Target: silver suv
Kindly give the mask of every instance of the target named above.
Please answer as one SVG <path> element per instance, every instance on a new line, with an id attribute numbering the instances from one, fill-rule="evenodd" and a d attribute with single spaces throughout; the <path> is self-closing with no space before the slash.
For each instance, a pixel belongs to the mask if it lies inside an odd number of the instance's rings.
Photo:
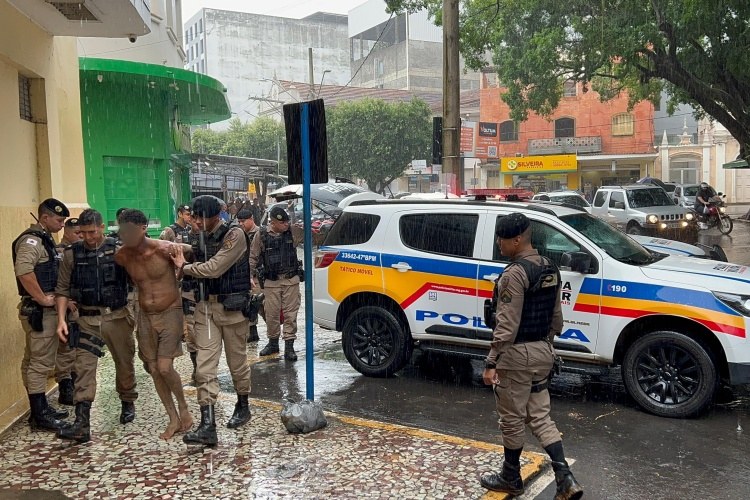
<path id="1" fill-rule="evenodd" d="M 681 206 L 675 205 L 674 201 L 661 187 L 644 185 L 629 185 L 625 186 L 604 186 L 597 191 L 592 204 L 592 214 L 629 234 L 657 236 L 682 241 L 691 241 L 695 239 L 697 232 L 697 227 L 693 214 Z"/>

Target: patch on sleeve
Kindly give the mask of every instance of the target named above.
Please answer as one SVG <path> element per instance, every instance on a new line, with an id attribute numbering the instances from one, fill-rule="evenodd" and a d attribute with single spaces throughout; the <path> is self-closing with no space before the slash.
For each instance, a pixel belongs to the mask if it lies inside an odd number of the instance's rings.
<path id="1" fill-rule="evenodd" d="M 500 297 L 500 301 L 503 303 L 510 303 L 512 300 L 512 293 L 508 290 L 506 289 L 501 292 Z"/>
<path id="2" fill-rule="evenodd" d="M 509 277 L 507 276 L 505 276 L 501 278 L 500 282 L 500 286 L 503 287 L 507 287 L 509 283 Z"/>
<path id="3" fill-rule="evenodd" d="M 25 243 L 35 246 L 38 244 L 38 240 L 30 237 L 26 239 Z"/>
<path id="4" fill-rule="evenodd" d="M 230 231 L 225 237 L 222 246 L 223 249 L 228 250 L 232 248 L 238 239 L 238 235 L 237 231 Z"/>

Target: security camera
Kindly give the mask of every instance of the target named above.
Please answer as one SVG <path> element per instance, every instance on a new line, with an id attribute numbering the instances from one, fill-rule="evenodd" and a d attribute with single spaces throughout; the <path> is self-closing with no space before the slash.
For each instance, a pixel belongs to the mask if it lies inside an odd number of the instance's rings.
<path id="1" fill-rule="evenodd" d="M 135 43 L 137 39 L 137 36 L 135 35 L 130 35 L 129 34 L 128 39 L 131 43 Z"/>

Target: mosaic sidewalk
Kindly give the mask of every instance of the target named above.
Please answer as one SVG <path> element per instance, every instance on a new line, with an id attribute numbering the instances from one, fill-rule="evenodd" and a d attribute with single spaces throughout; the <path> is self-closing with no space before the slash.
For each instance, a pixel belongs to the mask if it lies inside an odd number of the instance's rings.
<path id="1" fill-rule="evenodd" d="M 136 422 L 123 426 L 117 421 L 120 405 L 113 388 L 113 369 L 110 356 L 106 356 L 100 368 L 98 396 L 92 410 L 92 441 L 83 445 L 65 444 L 50 433 L 32 432 L 24 422 L 15 423 L 0 439 L 0 499 L 4 498 L 2 490 L 44 490 L 61 493 L 70 498 L 99 499 L 137 499 L 336 498 L 348 499 L 405 498 L 504 498 L 504 495 L 489 494 L 477 483 L 480 472 L 498 469 L 502 460 L 502 447 L 489 443 L 467 440 L 417 429 L 339 415 L 329 415 L 329 427 L 307 435 L 289 435 L 279 420 L 279 403 L 251 399 L 253 415 L 251 423 L 237 431 L 226 429 L 225 424 L 233 410 L 235 396 L 222 393 L 216 408 L 220 444 L 216 449 L 188 448 L 179 437 L 164 442 L 157 437 L 167 423 L 149 376 L 138 366 L 139 395 Z M 526 480 L 541 471 L 547 464 L 540 454 L 524 453 L 522 474 Z M 186 386 L 186 394 L 194 419 L 199 415 L 194 388 Z M 189 373 L 189 361 L 183 357 L 178 360 L 178 369 L 184 377 Z"/>

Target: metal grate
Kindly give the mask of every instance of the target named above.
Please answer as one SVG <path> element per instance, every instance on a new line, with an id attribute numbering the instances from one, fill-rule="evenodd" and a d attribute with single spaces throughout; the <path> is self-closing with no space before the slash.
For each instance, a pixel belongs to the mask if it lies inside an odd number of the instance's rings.
<path id="1" fill-rule="evenodd" d="M 29 121 L 33 121 L 31 106 L 31 102 L 30 91 L 31 83 L 30 78 L 20 75 L 18 76 L 19 96 L 19 106 L 20 118 Z"/>
<path id="2" fill-rule="evenodd" d="M 78 21 L 99 21 L 96 17 L 84 4 L 83 0 L 70 1 L 72 0 L 50 1 L 47 2 L 54 7 L 65 17 L 69 20 Z"/>

